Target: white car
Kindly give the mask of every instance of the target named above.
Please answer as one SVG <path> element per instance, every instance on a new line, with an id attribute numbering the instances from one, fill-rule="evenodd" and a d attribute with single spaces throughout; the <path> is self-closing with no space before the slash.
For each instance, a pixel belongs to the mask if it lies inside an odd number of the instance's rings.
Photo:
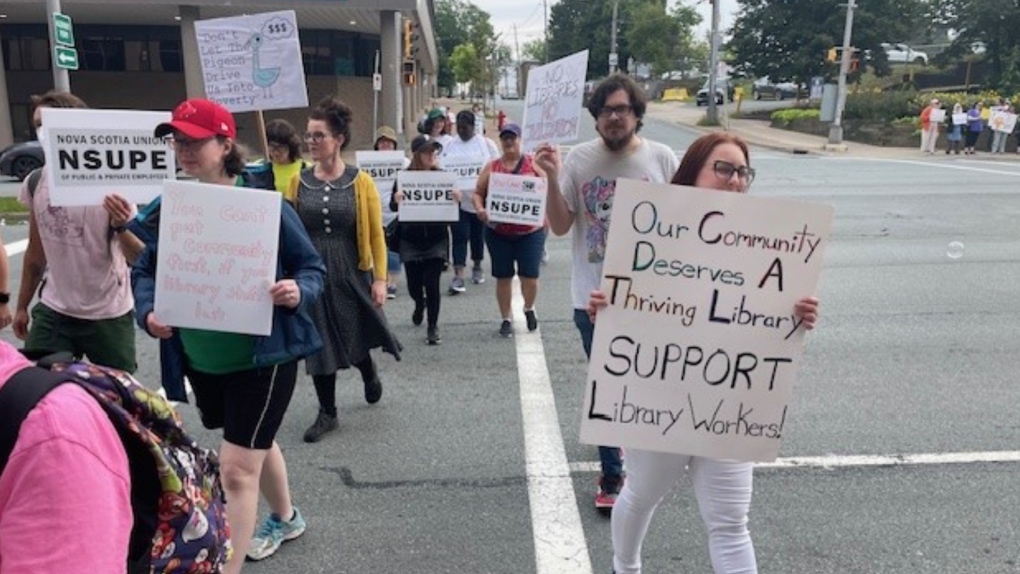
<path id="1" fill-rule="evenodd" d="M 891 43 L 882 43 L 881 46 L 886 52 L 889 63 L 913 63 L 926 65 L 928 62 L 928 55 L 924 52 L 914 50 L 905 44 L 899 43 L 889 44 Z"/>

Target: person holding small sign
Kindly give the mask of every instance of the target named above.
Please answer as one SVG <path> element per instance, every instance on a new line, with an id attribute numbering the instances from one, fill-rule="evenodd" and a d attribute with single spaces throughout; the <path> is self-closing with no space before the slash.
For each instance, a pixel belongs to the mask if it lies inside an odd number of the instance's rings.
<path id="1" fill-rule="evenodd" d="M 269 337 L 191 328 L 173 328 L 162 322 L 154 312 L 159 238 L 147 243 L 132 272 L 138 326 L 152 336 L 165 341 L 179 333 L 184 356 L 161 355 L 161 360 L 179 360 L 192 385 L 196 405 L 205 428 L 224 430 L 219 454 L 234 553 L 223 571 L 229 574 L 240 572 L 246 557 L 259 561 L 274 554 L 283 542 L 302 535 L 306 523 L 291 500 L 285 460 L 275 437 L 295 389 L 298 360 L 320 349 L 322 342 L 308 313 L 322 289 L 326 269 L 292 207 L 281 205 L 276 282 L 267 287 L 273 303 L 272 328 Z M 168 137 L 183 171 L 200 183 L 245 188 L 243 156 L 235 142 L 237 126 L 231 113 L 217 103 L 203 99 L 190 99 L 175 107 L 171 121 L 155 127 L 155 137 Z M 255 532 L 260 489 L 266 496 L 271 513 Z"/>
<path id="2" fill-rule="evenodd" d="M 521 153 L 521 128 L 516 124 L 506 124 L 499 135 L 503 151 L 501 157 L 487 164 L 481 173 L 472 199 L 479 220 L 486 224 L 485 237 L 491 259 L 492 273 L 497 280 L 496 297 L 502 320 L 499 332 L 502 337 L 513 336 L 511 303 L 513 275 L 519 275 L 524 301 L 524 310 L 528 331 L 534 331 L 539 327 L 534 307 L 537 296 L 541 263 L 546 237 L 544 225 L 529 225 L 492 222 L 485 207 L 489 189 L 491 174 L 509 174 L 545 177 L 545 172 L 536 166 L 532 157 Z"/>
<path id="3" fill-rule="evenodd" d="M 947 134 L 946 138 L 948 143 L 946 153 L 948 156 L 953 151 L 956 155 L 960 154 L 961 145 L 963 137 L 963 123 L 957 123 L 957 118 L 960 118 L 961 114 L 965 115 L 961 103 L 956 103 L 953 108 L 950 120 L 950 125 L 947 129 Z"/>
<path id="4" fill-rule="evenodd" d="M 440 279 L 449 252 L 451 223 L 441 222 L 409 222 L 401 221 L 400 226 L 399 252 L 406 269 L 408 291 L 415 303 L 411 322 L 416 326 L 420 325 L 427 312 L 427 344 L 432 345 L 442 344 L 438 328 L 441 295 L 440 288 Z M 412 159 L 407 171 L 438 171 L 438 157 L 442 150 L 442 144 L 426 135 L 419 135 L 411 143 Z M 400 203 L 405 200 L 404 192 L 397 189 L 395 185 L 390 204 L 392 210 L 399 213 Z M 455 201 L 460 201 L 460 191 L 454 190 L 452 194 Z"/>
<path id="5" fill-rule="evenodd" d="M 690 475 L 702 517 L 708 531 L 710 555 L 715 574 L 754 574 L 758 570 L 753 546 L 747 525 L 751 499 L 753 463 L 627 448 L 628 476 L 612 513 L 613 566 L 615 574 L 641 574 L 641 547 L 654 511 L 664 497 L 685 472 Z M 670 183 L 734 193 L 746 193 L 755 176 L 755 171 L 749 164 L 749 153 L 746 143 L 741 138 L 725 133 L 717 132 L 700 137 L 689 148 Z M 794 313 L 803 319 L 803 328 L 810 330 L 817 324 L 819 300 L 814 297 L 804 297 L 794 306 Z M 587 312 L 594 323 L 598 310 L 607 306 L 607 297 L 600 289 L 591 291 Z"/>
<path id="6" fill-rule="evenodd" d="M 383 387 L 370 351 L 379 348 L 400 360 L 401 346 L 390 330 L 382 309 L 387 297 L 387 258 L 379 194 L 372 178 L 368 173 L 343 161 L 341 153 L 351 142 L 352 111 L 345 103 L 333 97 L 326 97 L 312 111 L 308 119 L 304 138 L 315 166 L 301 172 L 285 196 L 295 207 L 315 246 L 329 270 L 322 296 L 312 310 L 312 317 L 324 341 L 324 349 L 306 359 L 306 372 L 312 376 L 319 403 L 317 418 L 304 434 L 304 441 L 312 443 L 338 428 L 338 414 L 335 389 L 337 371 L 355 366 L 359 371 L 364 385 L 364 399 L 372 405 L 381 399 Z"/>
<path id="7" fill-rule="evenodd" d="M 939 121 L 932 121 L 933 112 L 940 110 L 940 104 L 938 99 L 932 99 L 920 114 L 921 130 L 921 151 L 929 155 L 934 153 L 938 137 L 938 131 Z"/>
<path id="8" fill-rule="evenodd" d="M 392 300 L 396 297 L 398 288 L 397 284 L 401 271 L 401 261 L 398 253 L 387 251 L 387 298 Z M 373 151 L 395 151 L 399 148 L 396 133 L 390 126 L 379 126 L 376 132 L 376 139 L 373 147 Z M 396 213 L 389 208 L 393 189 L 393 185 L 384 185 L 377 181 L 377 186 L 383 211 L 382 215 L 384 228 L 396 219 Z M 408 167 L 410 160 L 404 157 L 403 170 Z"/>

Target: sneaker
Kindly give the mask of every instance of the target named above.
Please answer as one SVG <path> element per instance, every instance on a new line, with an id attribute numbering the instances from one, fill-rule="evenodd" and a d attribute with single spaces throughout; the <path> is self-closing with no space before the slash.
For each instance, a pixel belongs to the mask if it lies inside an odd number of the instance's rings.
<path id="1" fill-rule="evenodd" d="M 605 480 L 603 474 L 597 478 L 598 490 L 595 500 L 595 507 L 601 511 L 611 511 L 619 494 L 623 481 L 623 476 L 619 477 L 616 481 L 612 482 Z"/>
<path id="2" fill-rule="evenodd" d="M 449 289 L 449 294 L 454 295 L 465 292 L 466 290 L 464 279 L 460 277 L 454 277 L 451 281 Z"/>
<path id="3" fill-rule="evenodd" d="M 387 284 L 387 299 L 391 300 L 396 298 L 397 292 L 397 284 Z"/>
<path id="4" fill-rule="evenodd" d="M 541 258 L 541 264 L 544 265 L 548 264 L 549 260 L 549 254 L 547 250 L 543 248 L 543 252 Z"/>
<path id="5" fill-rule="evenodd" d="M 338 428 L 338 415 L 331 415 L 320 409 L 315 421 L 304 433 L 303 440 L 308 443 L 315 443 L 322 439 L 327 434 Z"/>
<path id="6" fill-rule="evenodd" d="M 538 328 L 538 322 L 537 317 L 534 310 L 525 310 L 525 315 L 527 327 L 530 333 L 534 331 Z"/>
<path id="7" fill-rule="evenodd" d="M 431 325 L 428 327 L 427 338 L 426 340 L 428 345 L 433 345 L 433 346 L 441 344 L 442 340 L 439 334 L 438 327 L 434 325 Z"/>
<path id="8" fill-rule="evenodd" d="M 274 514 L 270 515 L 256 531 L 247 554 L 248 559 L 254 561 L 262 560 L 271 556 L 279 549 L 283 542 L 295 539 L 302 535 L 306 529 L 306 524 L 298 509 L 294 506 L 294 515 L 289 521 L 283 521 Z"/>
<path id="9" fill-rule="evenodd" d="M 472 282 L 477 285 L 485 283 L 485 277 L 483 269 L 480 265 L 475 265 L 472 270 Z"/>
<path id="10" fill-rule="evenodd" d="M 503 337 L 511 337 L 513 334 L 513 328 L 512 324 L 510 320 L 503 320 L 499 330 L 499 334 Z"/>
<path id="11" fill-rule="evenodd" d="M 424 318 L 425 306 L 424 302 L 420 303 L 416 303 L 412 316 L 412 322 L 414 326 L 420 326 Z"/>
<path id="12" fill-rule="evenodd" d="M 379 402 L 383 393 L 383 387 L 380 380 L 377 376 L 371 381 L 364 381 L 364 396 L 367 403 L 372 404 Z"/>

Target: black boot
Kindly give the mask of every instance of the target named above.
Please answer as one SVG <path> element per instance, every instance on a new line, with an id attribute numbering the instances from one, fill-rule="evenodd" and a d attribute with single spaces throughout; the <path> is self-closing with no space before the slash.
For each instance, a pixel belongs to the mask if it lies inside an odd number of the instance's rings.
<path id="1" fill-rule="evenodd" d="M 305 442 L 311 443 L 315 443 L 322 439 L 322 437 L 338 428 L 338 417 L 336 413 L 331 415 L 320 409 L 315 421 L 306 431 L 303 438 Z"/>
<path id="2" fill-rule="evenodd" d="M 376 365 L 370 356 L 368 359 L 356 365 L 360 372 L 364 383 L 364 394 L 366 402 L 370 404 L 375 404 L 380 400 L 383 393 L 383 388 L 377 372 Z"/>

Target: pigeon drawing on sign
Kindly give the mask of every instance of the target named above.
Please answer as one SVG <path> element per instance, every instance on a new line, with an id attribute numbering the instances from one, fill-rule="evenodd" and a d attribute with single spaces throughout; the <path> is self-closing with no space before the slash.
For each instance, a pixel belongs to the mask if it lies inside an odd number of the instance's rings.
<path id="1" fill-rule="evenodd" d="M 280 77 L 281 70 L 280 66 L 272 67 L 262 67 L 263 58 L 261 56 L 262 49 L 271 41 L 289 38 L 293 33 L 292 27 L 286 20 L 277 17 L 269 20 L 264 24 L 260 32 L 254 33 L 245 47 L 252 49 L 253 84 L 263 90 L 263 97 L 272 99 L 272 87 Z"/>

